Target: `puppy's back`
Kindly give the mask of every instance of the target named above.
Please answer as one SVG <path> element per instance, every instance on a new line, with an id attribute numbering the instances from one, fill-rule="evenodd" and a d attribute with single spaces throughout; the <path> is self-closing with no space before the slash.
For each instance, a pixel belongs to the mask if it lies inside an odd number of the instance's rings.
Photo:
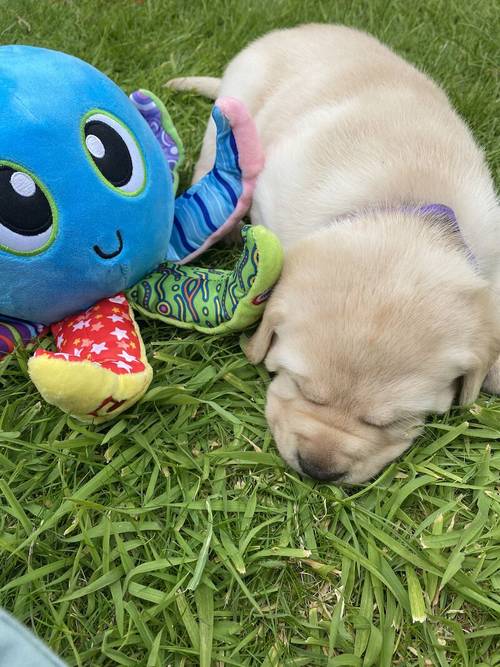
<path id="1" fill-rule="evenodd" d="M 267 155 L 267 165 L 257 187 L 253 212 L 254 220 L 269 225 L 288 246 L 326 225 L 339 216 L 378 204 L 398 205 L 407 202 L 441 202 L 455 209 L 463 234 L 479 260 L 485 275 L 492 276 L 499 264 L 500 216 L 494 188 L 483 154 L 466 125 L 453 109 L 445 93 L 428 77 L 370 35 L 347 27 L 323 24 L 310 24 L 270 33 L 252 43 L 230 63 L 222 80 L 221 93 L 242 98 L 254 115 Z"/>

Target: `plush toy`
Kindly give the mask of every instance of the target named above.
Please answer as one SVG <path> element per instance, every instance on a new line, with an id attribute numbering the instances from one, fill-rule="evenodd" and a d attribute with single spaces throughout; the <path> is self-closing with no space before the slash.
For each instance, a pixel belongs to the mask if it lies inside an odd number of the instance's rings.
<path id="1" fill-rule="evenodd" d="M 0 357 L 11 351 L 18 342 L 26 342 L 50 328 L 55 338 L 56 352 L 41 346 L 29 361 L 29 374 L 42 395 L 49 402 L 82 419 L 97 422 L 111 418 L 138 400 L 150 384 L 152 373 L 131 307 L 171 324 L 210 333 L 242 329 L 258 319 L 270 290 L 280 274 L 282 254 L 276 238 L 262 227 L 243 227 L 244 250 L 233 271 L 199 269 L 183 264 L 201 253 L 238 223 L 250 205 L 253 188 L 263 160 L 254 125 L 243 106 L 232 98 L 220 98 L 211 112 L 217 129 L 216 156 L 212 171 L 175 200 L 178 170 L 183 158 L 183 147 L 162 103 L 152 94 L 141 90 L 127 97 L 113 82 L 90 65 L 67 54 L 34 47 L 8 46 L 0 47 Z"/>

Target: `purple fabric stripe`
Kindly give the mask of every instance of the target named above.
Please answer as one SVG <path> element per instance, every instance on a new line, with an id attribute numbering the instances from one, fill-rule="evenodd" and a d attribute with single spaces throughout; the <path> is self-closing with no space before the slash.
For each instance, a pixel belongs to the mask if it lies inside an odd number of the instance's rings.
<path id="1" fill-rule="evenodd" d="M 173 172 L 179 159 L 179 153 L 178 148 L 174 140 L 163 127 L 161 113 L 155 103 L 150 97 L 145 95 L 140 91 L 135 91 L 129 97 L 149 125 L 160 145 L 169 165 L 171 172 Z"/>
<path id="2" fill-rule="evenodd" d="M 26 345 L 42 331 L 43 325 L 36 325 L 20 320 L 4 316 L 0 316 L 0 359 L 13 351 L 19 339 Z"/>
<path id="3" fill-rule="evenodd" d="M 12 352 L 15 346 L 14 338 L 11 332 L 8 328 L 1 324 L 0 325 L 0 359 Z"/>

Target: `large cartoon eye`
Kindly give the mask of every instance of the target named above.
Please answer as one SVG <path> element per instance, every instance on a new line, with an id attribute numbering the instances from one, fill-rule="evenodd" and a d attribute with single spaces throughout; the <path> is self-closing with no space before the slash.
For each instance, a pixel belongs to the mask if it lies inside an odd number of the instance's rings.
<path id="1" fill-rule="evenodd" d="M 40 251 L 49 241 L 52 237 L 54 224 L 54 214 L 46 192 L 38 182 L 34 176 L 23 169 L 12 164 L 0 164 L 0 248 L 16 253 L 25 254 L 33 254 Z"/>
<path id="2" fill-rule="evenodd" d="M 106 181 L 113 186 L 128 194 L 138 194 L 144 185 L 145 175 L 144 162 L 138 144 L 130 132 L 123 124 L 113 117 L 103 113 L 95 113 L 86 118 L 84 126 L 84 135 L 86 148 L 93 162 Z"/>

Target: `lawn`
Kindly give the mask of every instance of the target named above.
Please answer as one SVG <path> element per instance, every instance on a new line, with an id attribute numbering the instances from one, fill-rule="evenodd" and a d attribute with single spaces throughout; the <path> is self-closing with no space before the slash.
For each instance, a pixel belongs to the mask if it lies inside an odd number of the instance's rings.
<path id="1" fill-rule="evenodd" d="M 106 426 L 86 427 L 43 403 L 27 379 L 25 350 L 0 363 L 0 603 L 31 628 L 73 666 L 259 665 L 400 666 L 500 666 L 500 402 L 484 396 L 471 408 L 431 420 L 416 446 L 369 485 L 346 490 L 302 479 L 282 464 L 265 424 L 263 411 L 268 374 L 244 361 L 238 335 L 212 339 L 148 322 L 141 323 L 156 378 L 141 404 Z M 493 0 L 199 0 L 195 2 L 140 0 L 0 0 L 0 43 L 30 43 L 65 50 L 92 62 L 129 92 L 142 85 L 164 98 L 186 145 L 188 157 L 182 177 L 186 184 L 199 148 L 210 103 L 190 94 L 174 93 L 161 86 L 171 77 L 187 74 L 217 74 L 244 43 L 270 29 L 306 21 L 336 21 L 369 30 L 440 81 L 485 148 L 493 170 L 499 163 L 496 63 L 498 14 Z M 228 251 L 215 250 L 208 261 L 221 263 L 230 259 Z"/>

